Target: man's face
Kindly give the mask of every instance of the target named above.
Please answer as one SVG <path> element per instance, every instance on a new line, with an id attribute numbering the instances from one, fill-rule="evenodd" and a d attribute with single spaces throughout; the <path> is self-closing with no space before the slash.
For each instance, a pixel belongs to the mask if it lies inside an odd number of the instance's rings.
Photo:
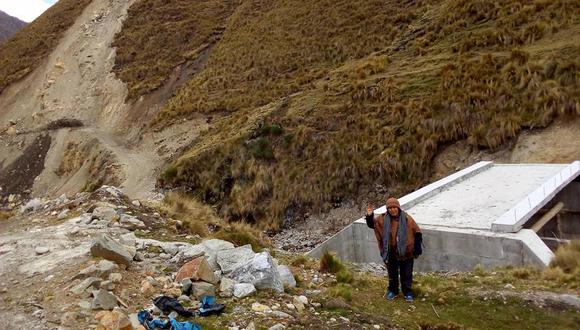
<path id="1" fill-rule="evenodd" d="M 389 207 L 387 210 L 390 215 L 394 217 L 398 216 L 399 215 L 399 211 L 398 207 Z"/>

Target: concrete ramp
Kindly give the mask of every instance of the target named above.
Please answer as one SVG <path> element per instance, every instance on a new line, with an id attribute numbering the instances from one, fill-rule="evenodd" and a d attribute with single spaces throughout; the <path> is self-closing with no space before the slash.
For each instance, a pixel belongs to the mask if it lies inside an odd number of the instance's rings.
<path id="1" fill-rule="evenodd" d="M 399 199 L 403 209 L 413 216 L 424 232 L 424 254 L 416 262 L 415 268 L 420 271 L 449 270 L 472 270 L 478 263 L 487 267 L 511 265 L 518 266 L 524 265 L 546 266 L 553 256 L 552 251 L 532 229 L 523 229 L 539 210 L 558 199 L 560 195 L 570 196 L 569 189 L 576 191 L 580 173 L 580 161 L 569 164 L 495 164 L 491 162 L 481 162 L 431 184 Z M 382 263 L 373 231 L 366 226 L 365 221 L 362 217 L 308 253 L 311 256 L 318 257 L 326 251 L 336 252 L 342 259 L 362 263 L 371 262 Z M 380 214 L 386 211 L 383 206 L 374 212 Z"/>

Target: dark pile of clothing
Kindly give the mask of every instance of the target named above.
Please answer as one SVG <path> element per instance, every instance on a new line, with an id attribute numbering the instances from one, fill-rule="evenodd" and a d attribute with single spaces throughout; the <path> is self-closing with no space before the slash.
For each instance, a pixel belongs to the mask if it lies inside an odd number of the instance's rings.
<path id="1" fill-rule="evenodd" d="M 159 296 L 153 300 L 154 305 L 165 314 L 169 315 L 173 311 L 183 317 L 202 316 L 202 317 L 221 314 L 225 308 L 225 305 L 221 304 L 217 304 L 214 296 L 204 296 L 201 300 L 201 308 L 192 311 L 184 308 L 175 298 L 166 296 Z M 186 321 L 184 322 L 179 322 L 170 316 L 166 319 L 156 318 L 147 310 L 141 310 L 138 314 L 138 320 L 147 330 L 158 329 L 185 330 L 201 330 L 200 326 L 194 323 Z"/>

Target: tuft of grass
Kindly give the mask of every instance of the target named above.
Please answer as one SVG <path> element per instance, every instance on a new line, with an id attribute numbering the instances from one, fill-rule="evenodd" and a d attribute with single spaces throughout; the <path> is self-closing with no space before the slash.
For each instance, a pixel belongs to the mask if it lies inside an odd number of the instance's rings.
<path id="1" fill-rule="evenodd" d="M 569 244 L 560 246 L 556 252 L 554 258 L 551 260 L 550 265 L 551 268 L 559 268 L 566 273 L 571 274 L 575 273 L 580 275 L 580 240 L 572 240 Z"/>
<path id="2" fill-rule="evenodd" d="M 308 262 L 308 258 L 307 258 L 303 255 L 299 255 L 298 257 L 294 259 L 291 263 L 292 266 L 297 267 L 301 266 L 302 265 L 306 265 Z"/>
<path id="3" fill-rule="evenodd" d="M 5 42 L 0 45 L 0 94 L 8 86 L 12 83 L 21 79 L 38 67 L 49 54 L 53 51 L 68 28 L 74 24 L 76 18 L 80 15 L 91 0 L 60 0 L 39 17 L 15 34 Z"/>
<path id="4" fill-rule="evenodd" d="M 344 265 L 339 258 L 327 251 L 325 251 L 325 253 L 321 256 L 320 261 L 320 265 L 319 270 L 322 272 L 332 273 L 336 274 L 345 269 Z"/>
<path id="5" fill-rule="evenodd" d="M 474 268 L 473 273 L 474 275 L 481 276 L 486 276 L 488 274 L 484 266 L 480 264 L 477 264 Z"/>
<path id="6" fill-rule="evenodd" d="M 349 302 L 351 302 L 353 298 L 353 295 L 352 288 L 349 284 L 340 283 L 335 286 L 329 289 L 329 292 L 331 296 L 336 297 L 341 297 L 345 300 Z"/>
<path id="7" fill-rule="evenodd" d="M 218 238 L 232 242 L 236 245 L 240 246 L 250 244 L 255 252 L 261 252 L 265 247 L 269 245 L 261 233 L 249 224 L 239 223 L 231 223 L 229 228 L 224 228 L 217 232 L 215 236 Z"/>
<path id="8" fill-rule="evenodd" d="M 189 234 L 198 235 L 205 237 L 209 235 L 208 225 L 219 223 L 219 219 L 210 207 L 199 202 L 190 196 L 179 192 L 172 192 L 165 195 L 163 202 L 159 210 L 168 217 L 181 220 Z"/>
<path id="9" fill-rule="evenodd" d="M 336 278 L 339 283 L 347 283 L 349 284 L 353 282 L 354 278 L 354 274 L 349 269 L 345 268 L 343 268 L 343 269 L 336 273 Z"/>

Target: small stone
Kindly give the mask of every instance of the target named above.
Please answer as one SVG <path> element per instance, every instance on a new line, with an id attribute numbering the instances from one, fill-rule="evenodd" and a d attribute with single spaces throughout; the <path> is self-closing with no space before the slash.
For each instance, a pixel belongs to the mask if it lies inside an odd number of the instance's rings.
<path id="1" fill-rule="evenodd" d="M 304 311 L 305 307 L 304 302 L 303 304 L 302 300 L 295 296 L 293 299 L 293 304 L 296 308 L 297 311 L 300 312 Z"/>
<path id="2" fill-rule="evenodd" d="M 101 282 L 100 287 L 102 289 L 109 290 L 107 291 L 112 291 L 115 287 L 115 286 L 112 281 L 107 281 L 109 280 Z"/>
<path id="3" fill-rule="evenodd" d="M 215 288 L 213 284 L 205 282 L 194 282 L 192 285 L 191 295 L 195 297 L 195 298 L 199 300 L 204 296 L 215 296 Z"/>
<path id="4" fill-rule="evenodd" d="M 308 298 L 306 296 L 302 295 L 301 296 L 297 296 L 296 298 L 301 301 L 304 305 L 308 305 Z"/>
<path id="5" fill-rule="evenodd" d="M 70 290 L 73 294 L 80 295 L 86 290 L 91 287 L 95 288 L 99 287 L 101 283 L 101 279 L 96 277 L 90 277 L 85 279 L 80 283 L 70 289 Z"/>
<path id="6" fill-rule="evenodd" d="M 121 282 L 122 278 L 123 278 L 122 274 L 118 273 L 111 273 L 108 278 L 110 279 L 108 280 L 114 283 L 118 283 Z"/>
<path id="7" fill-rule="evenodd" d="M 248 324 L 248 326 L 244 329 L 247 330 L 254 330 L 256 329 L 255 326 L 254 322 L 250 322 L 250 324 Z"/>
<path id="8" fill-rule="evenodd" d="M 190 302 L 191 300 L 189 296 L 185 295 L 181 295 L 176 299 L 180 302 Z"/>
<path id="9" fill-rule="evenodd" d="M 263 312 L 270 311 L 271 309 L 269 306 L 261 304 L 262 303 L 254 302 L 251 307 L 253 311 L 258 312 Z"/>
<path id="10" fill-rule="evenodd" d="M 322 306 L 320 305 L 322 304 L 318 303 L 313 302 L 313 303 L 310 304 L 315 308 L 319 308 Z"/>
<path id="11" fill-rule="evenodd" d="M 275 310 L 271 312 L 272 315 L 279 318 L 294 318 L 291 315 L 284 312 Z"/>
<path id="12" fill-rule="evenodd" d="M 251 295 L 255 293 L 256 292 L 256 288 L 252 284 L 248 283 L 238 283 L 234 285 L 233 295 L 237 298 L 243 298 Z"/>
<path id="13" fill-rule="evenodd" d="M 80 302 L 76 304 L 82 309 L 91 309 L 91 303 L 87 301 L 80 301 Z"/>
<path id="14" fill-rule="evenodd" d="M 51 250 L 48 247 L 44 246 L 39 246 L 35 248 L 35 253 L 38 255 L 42 255 L 47 253 Z"/>
<path id="15" fill-rule="evenodd" d="M 140 201 L 136 200 L 133 200 L 132 203 L 132 205 L 136 207 L 140 207 L 141 205 Z"/>
<path id="16" fill-rule="evenodd" d="M 334 318 L 330 318 L 329 321 L 331 322 L 335 322 L 338 321 Z"/>
<path id="17" fill-rule="evenodd" d="M 344 322 L 348 323 L 351 321 L 347 318 L 342 316 L 338 317 Z"/>
<path id="18" fill-rule="evenodd" d="M 291 310 L 293 310 L 297 308 L 292 304 L 286 304 L 286 307 Z"/>
<path id="19" fill-rule="evenodd" d="M 181 290 L 184 295 L 189 295 L 191 291 L 192 282 L 190 278 L 186 278 L 181 281 L 182 288 Z"/>
<path id="20" fill-rule="evenodd" d="M 117 299 L 114 295 L 107 291 L 102 289 L 100 289 L 94 293 L 94 297 L 91 308 L 94 309 L 100 309 L 111 310 L 115 307 L 117 306 Z"/>
<path id="21" fill-rule="evenodd" d="M 228 298 L 233 296 L 234 287 L 236 283 L 234 280 L 225 277 L 221 279 L 220 286 L 219 292 L 220 291 L 219 295 L 224 298 Z"/>
<path id="22" fill-rule="evenodd" d="M 274 325 L 271 327 L 267 329 L 269 330 L 281 330 L 287 328 L 282 324 L 278 323 Z"/>
<path id="23" fill-rule="evenodd" d="M 509 283 L 505 285 L 504 288 L 514 290 L 516 289 L 514 285 L 513 287 L 513 285 Z"/>
<path id="24" fill-rule="evenodd" d="M 62 220 L 66 218 L 69 212 L 69 209 L 65 209 L 63 210 L 58 214 L 57 218 L 58 220 Z"/>
<path id="25" fill-rule="evenodd" d="M 134 329 L 128 316 L 120 310 L 116 309 L 116 310 L 110 312 L 106 311 L 99 312 L 95 317 L 99 322 L 97 329 L 102 330 L 130 330 Z"/>
<path id="26" fill-rule="evenodd" d="M 142 280 L 140 291 L 146 296 L 151 296 L 155 293 L 155 289 L 154 287 L 149 281 L 145 280 L 143 282 Z"/>

